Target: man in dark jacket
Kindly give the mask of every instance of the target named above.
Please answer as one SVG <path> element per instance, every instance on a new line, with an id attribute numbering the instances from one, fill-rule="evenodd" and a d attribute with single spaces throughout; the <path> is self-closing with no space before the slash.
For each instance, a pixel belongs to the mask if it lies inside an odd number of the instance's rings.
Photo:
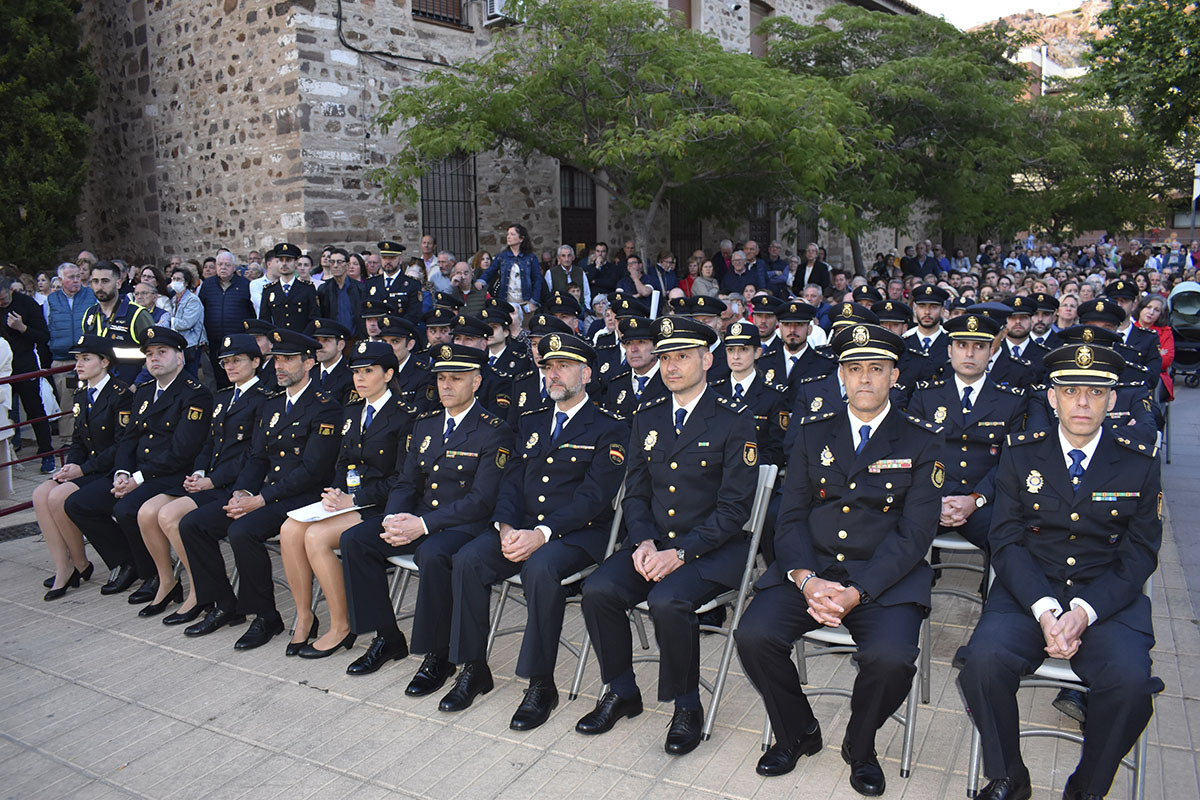
<path id="1" fill-rule="evenodd" d="M 229 250 L 220 250 L 216 258 L 216 274 L 202 282 L 198 293 L 204 309 L 204 321 L 208 342 L 214 343 L 223 341 L 226 336 L 244 333 L 243 321 L 257 316 L 250 296 L 250 281 L 236 272 L 235 258 Z M 220 368 L 220 348 L 214 345 L 209 347 L 209 354 L 219 389 L 230 385 L 224 370 Z"/>
<path id="2" fill-rule="evenodd" d="M 37 353 L 37 346 L 48 344 L 50 335 L 41 307 L 33 298 L 23 293 L 13 293 L 10 281 L 0 279 L 0 334 L 9 344 L 12 351 L 12 375 L 34 372 L 43 368 Z M 40 396 L 39 387 L 40 379 L 27 379 L 11 384 L 13 393 L 20 399 L 27 419 L 40 419 L 46 415 Z M 52 449 L 50 424 L 45 420 L 31 423 L 42 459 L 41 472 L 47 474 L 54 472 L 54 457 L 47 454 Z"/>
<path id="3" fill-rule="evenodd" d="M 327 266 L 324 273 L 326 279 L 317 289 L 321 316 L 335 320 L 351 331 L 356 339 L 366 338 L 365 326 L 360 313 L 363 294 L 363 283 L 348 278 L 347 269 L 349 254 L 341 248 L 333 248 L 328 255 Z"/>

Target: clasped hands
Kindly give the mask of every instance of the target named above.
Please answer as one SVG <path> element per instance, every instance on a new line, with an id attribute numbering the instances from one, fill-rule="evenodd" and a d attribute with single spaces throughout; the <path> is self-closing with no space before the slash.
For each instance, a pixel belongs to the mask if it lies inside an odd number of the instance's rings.
<path id="1" fill-rule="evenodd" d="M 1070 659 L 1079 649 L 1082 634 L 1088 625 L 1088 613 L 1083 607 L 1077 607 L 1065 612 L 1056 618 L 1051 610 L 1043 612 L 1039 620 L 1046 643 L 1045 651 L 1051 658 Z"/>
<path id="2" fill-rule="evenodd" d="M 957 527 L 963 525 L 977 508 L 975 498 L 970 495 L 953 495 L 942 498 L 941 511 L 939 521 L 940 525 L 947 527 Z"/>
<path id="3" fill-rule="evenodd" d="M 639 544 L 633 553 L 632 560 L 635 570 L 646 580 L 652 582 L 659 582 L 684 564 L 679 559 L 676 549 L 658 550 L 653 540 L 645 540 Z"/>
<path id="4" fill-rule="evenodd" d="M 860 604 L 861 594 L 857 588 L 845 586 L 839 582 L 827 580 L 814 576 L 804 586 L 803 593 L 808 604 L 808 614 L 820 624 L 830 627 L 838 627 L 844 617 Z M 807 573 L 796 572 L 795 581 L 798 588 Z"/>
<path id="5" fill-rule="evenodd" d="M 230 500 L 223 508 L 228 517 L 235 520 L 265 506 L 266 502 L 261 494 L 253 495 L 245 490 L 236 490 Z"/>
<path id="6" fill-rule="evenodd" d="M 540 547 L 546 542 L 545 536 L 541 531 L 534 529 L 517 529 L 506 523 L 501 523 L 499 529 L 501 548 L 502 555 L 510 562 L 517 563 L 525 561 Z"/>
<path id="7" fill-rule="evenodd" d="M 383 530 L 379 536 L 391 546 L 404 546 L 414 541 L 425 533 L 425 528 L 420 517 L 407 513 L 397 513 L 386 518 L 383 523 Z"/>

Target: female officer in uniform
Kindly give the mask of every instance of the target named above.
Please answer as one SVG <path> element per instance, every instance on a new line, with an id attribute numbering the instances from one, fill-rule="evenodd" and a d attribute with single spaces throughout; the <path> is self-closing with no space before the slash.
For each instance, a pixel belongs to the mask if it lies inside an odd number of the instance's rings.
<path id="1" fill-rule="evenodd" d="M 77 588 L 82 580 L 89 580 L 95 567 L 86 557 L 82 533 L 63 510 L 66 498 L 83 486 L 95 480 L 110 478 L 114 463 L 115 443 L 119 431 L 128 422 L 132 396 L 126 383 L 108 374 L 115 360 L 111 341 L 101 336 L 84 334 L 69 351 L 75 358 L 79 386 L 74 395 L 74 426 L 71 446 L 65 464 L 33 492 L 32 498 L 37 520 L 55 564 L 56 574 L 44 584 L 49 590 L 43 598 L 48 601 L 61 598 L 69 588 Z"/>
<path id="2" fill-rule="evenodd" d="M 280 532 L 283 565 L 298 615 L 293 637 L 285 653 L 307 658 L 323 658 L 353 644 L 355 637 L 351 632 L 341 563 L 336 553 L 342 533 L 362 521 L 360 513 L 352 508 L 384 504 L 401 471 L 415 411 L 392 389 L 398 363 L 391 345 L 381 342 L 360 342 L 349 360 L 355 391 L 362 400 L 347 406 L 342 427 L 342 441 L 333 486 L 325 489 L 320 500 L 325 513 L 343 512 L 307 523 L 289 517 Z M 318 623 L 312 611 L 312 578 L 315 573 L 327 600 L 331 624 L 326 634 L 309 644 L 309 640 L 317 635 Z"/>

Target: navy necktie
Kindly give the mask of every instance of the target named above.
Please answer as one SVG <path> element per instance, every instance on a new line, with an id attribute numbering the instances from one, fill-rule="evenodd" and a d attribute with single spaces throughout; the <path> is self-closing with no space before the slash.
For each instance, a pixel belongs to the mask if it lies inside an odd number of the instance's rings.
<path id="1" fill-rule="evenodd" d="M 972 407 L 971 395 L 973 391 L 973 387 L 967 386 L 963 388 L 962 407 L 964 411 L 970 411 Z"/>
<path id="2" fill-rule="evenodd" d="M 860 440 L 858 445 L 855 450 L 856 456 L 861 454 L 867 443 L 871 434 L 871 429 L 870 425 L 862 425 L 859 430 Z"/>
<path id="3" fill-rule="evenodd" d="M 541 382 L 541 386 L 540 395 L 542 400 L 544 401 L 548 398 L 548 394 L 545 383 L 544 377 Z"/>
<path id="4" fill-rule="evenodd" d="M 495 363 L 497 359 L 497 356 L 491 355 L 489 355 L 488 360 L 489 366 L 494 366 Z"/>
<path id="5" fill-rule="evenodd" d="M 157 402 L 161 397 L 165 390 L 161 388 L 158 388 L 155 393 L 154 402 Z"/>
<path id="6" fill-rule="evenodd" d="M 237 402 L 240 396 L 240 388 L 236 386 L 234 391 L 230 402 L 230 406 Z"/>
<path id="7" fill-rule="evenodd" d="M 86 416 L 90 417 L 90 411 L 95 401 L 96 392 L 96 388 L 88 388 L 85 396 L 86 398 L 86 407 L 85 412 Z"/>
<path id="8" fill-rule="evenodd" d="M 1021 354 L 1021 347 L 1013 346 L 1011 353 L 1013 359 L 1019 359 Z"/>
<path id="9" fill-rule="evenodd" d="M 552 441 L 555 441 L 560 435 L 567 420 L 568 416 L 566 412 L 558 411 L 555 416 L 555 425 L 552 434 Z"/>
<path id="10" fill-rule="evenodd" d="M 641 396 L 645 389 L 649 376 L 635 376 L 635 380 L 637 381 L 637 386 L 635 390 L 635 396 L 640 399 Z"/>
<path id="11" fill-rule="evenodd" d="M 1071 478 L 1072 487 L 1073 491 L 1078 491 L 1079 485 L 1081 481 L 1084 471 L 1082 463 L 1085 457 L 1085 453 L 1077 449 L 1073 449 L 1067 453 L 1072 462 L 1068 469 L 1068 473 Z"/>
<path id="12" fill-rule="evenodd" d="M 323 386 L 324 385 L 327 373 L 325 370 L 319 370 L 319 384 Z"/>
<path id="13" fill-rule="evenodd" d="M 447 419 L 446 429 L 444 435 L 444 442 L 448 441 L 455 428 L 455 422 L 452 417 Z"/>
<path id="14" fill-rule="evenodd" d="M 364 422 L 363 420 L 362 430 L 365 432 L 372 422 L 374 417 L 375 411 L 374 407 L 368 404 L 366 408 L 366 414 Z"/>
<path id="15" fill-rule="evenodd" d="M 927 353 L 931 345 L 931 341 L 932 341 L 930 337 L 923 337 L 922 341 L 923 351 Z"/>
<path id="16" fill-rule="evenodd" d="M 677 436 L 681 435 L 683 426 L 687 415 L 686 409 L 678 409 L 675 413 L 675 429 Z"/>
<path id="17" fill-rule="evenodd" d="M 282 286 L 283 292 L 286 297 L 289 293 L 290 289 L 290 284 L 283 284 Z"/>
<path id="18" fill-rule="evenodd" d="M 739 383 L 734 383 L 734 395 L 736 399 L 740 400 L 744 400 L 744 394 L 742 385 Z"/>
<path id="19" fill-rule="evenodd" d="M 293 401 L 291 399 L 287 399 L 285 403 L 285 416 L 289 415 L 294 405 Z"/>

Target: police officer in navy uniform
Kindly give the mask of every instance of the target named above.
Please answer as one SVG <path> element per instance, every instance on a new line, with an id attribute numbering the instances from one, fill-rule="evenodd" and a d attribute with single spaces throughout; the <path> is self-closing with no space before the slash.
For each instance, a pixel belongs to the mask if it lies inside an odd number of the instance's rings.
<path id="1" fill-rule="evenodd" d="M 503 476 L 515 451 L 513 431 L 503 420 L 486 410 L 477 398 L 487 357 L 480 347 L 443 344 L 436 349 L 434 367 L 442 409 L 425 413 L 415 421 L 407 446 L 403 470 L 382 514 L 370 517 L 341 535 L 341 549 L 352 633 L 376 632 L 365 653 L 347 668 L 348 675 L 372 674 L 389 661 L 406 658 L 410 648 L 399 628 L 387 592 L 388 557 L 412 553 L 420 571 L 411 648 L 426 657 L 405 691 L 408 696 L 424 696 L 439 690 L 455 669 L 449 658 L 453 600 L 451 574 L 454 553 L 487 531 Z"/>
<path id="2" fill-rule="evenodd" d="M 778 329 L 784 345 L 778 350 L 765 356 L 758 365 L 768 382 L 786 384 L 793 398 L 796 393 L 796 387 L 806 378 L 828 375 L 836 369 L 836 359 L 829 353 L 815 348 L 809 344 L 808 338 L 816 313 L 816 307 L 799 300 L 789 300 L 779 306 L 776 315 L 778 319 Z"/>
<path id="3" fill-rule="evenodd" d="M 642 703 L 633 668 L 629 608 L 647 601 L 660 651 L 658 700 L 676 704 L 664 747 L 669 754 L 684 755 L 699 745 L 704 717 L 699 694 L 699 624 L 694 609 L 740 582 L 749 546 L 744 529 L 754 496 L 759 458 L 752 416 L 744 403 L 723 397 L 707 386 L 706 376 L 716 332 L 690 318 L 669 316 L 656 320 L 653 327 L 655 349 L 670 395 L 641 403 L 633 419 L 624 505 L 625 544 L 584 581 L 582 607 L 590 639 L 596 648 L 602 679 L 609 686 L 593 710 L 578 721 L 576 731 L 589 735 L 607 733 L 620 718 L 641 714 Z"/>
<path id="4" fill-rule="evenodd" d="M 901 336 L 905 344 L 905 349 L 901 354 L 897 367 L 900 373 L 899 383 L 902 388 L 904 401 L 918 383 L 929 379 L 942 365 L 934 363 L 921 348 L 916 346 L 903 336 L 913 323 L 913 311 L 908 305 L 899 301 L 883 300 L 872 305 L 871 310 L 876 316 L 879 325 Z"/>
<path id="5" fill-rule="evenodd" d="M 629 428 L 624 421 L 594 404 L 585 392 L 595 354 L 589 343 L 569 333 L 552 333 L 540 338 L 537 348 L 551 396 L 551 406 L 526 411 L 519 420 L 516 463 L 502 485 L 492 520 L 495 527 L 459 550 L 453 561 L 454 599 L 450 661 L 462 666 L 454 685 L 438 707 L 445 712 L 465 709 L 483 686 L 492 685 L 486 658 L 491 585 L 520 573 L 528 616 L 515 674 L 529 680 L 529 687 L 509 726 L 516 730 L 530 730 L 543 724 L 559 701 L 554 676 L 567 593 L 560 581 L 604 559 L 613 512 L 613 501 L 624 477 Z"/>
<path id="6" fill-rule="evenodd" d="M 1039 310 L 1039 305 L 1035 297 L 1017 295 L 1004 302 L 1011 310 L 1005 323 L 1005 337 L 1002 344 L 1012 357 L 1029 362 L 1039 377 L 1043 375 L 1043 358 L 1050 351 L 1032 339 L 1032 318 Z"/>
<path id="7" fill-rule="evenodd" d="M 491 332 L 489 324 L 478 317 L 462 315 L 460 314 L 451 332 L 455 344 L 473 347 L 484 353 L 484 362 L 481 372 L 481 385 L 476 395 L 479 401 L 488 411 L 506 421 L 511 403 L 513 382 L 511 378 L 500 375 L 487 363 L 487 340 Z"/>
<path id="8" fill-rule="evenodd" d="M 993 350 L 987 371 L 990 379 L 998 385 L 1022 387 L 1036 383 L 1040 377 L 1040 370 L 1030 361 L 1024 358 L 1024 352 L 1018 357 L 1014 357 L 1011 350 L 1006 346 L 1006 336 L 999 336 L 993 346 Z M 967 308 L 967 313 L 991 318 L 1001 326 L 1002 333 L 1007 330 L 1007 322 L 1010 312 L 1009 306 L 1002 303 L 991 302 L 972 305 Z M 946 377 L 950 370 L 949 365 L 944 365 L 938 377 Z"/>
<path id="9" fill-rule="evenodd" d="M 713 329 L 717 336 L 717 341 L 710 346 L 710 351 L 713 356 L 713 364 L 706 375 L 710 382 L 727 378 L 730 371 L 724 343 L 721 337 L 723 330 L 721 315 L 728 309 L 727 304 L 717 298 L 705 296 L 684 298 L 681 311 L 676 313 L 690 317 L 696 321 Z"/>
<path id="10" fill-rule="evenodd" d="M 296 278 L 296 260 L 303 254 L 298 246 L 288 243 L 280 243 L 274 249 L 274 255 L 279 260 L 280 279 L 264 286 L 259 312 L 259 319 L 270 322 L 274 327 L 302 333 L 312 320 L 320 316 L 320 303 L 316 289 L 311 283 Z"/>
<path id="11" fill-rule="evenodd" d="M 438 406 L 437 394 L 433 376 L 427 363 L 416 354 L 419 335 L 415 326 L 408 319 L 387 313 L 378 319 L 379 339 L 390 346 L 397 360 L 397 365 L 394 380 L 394 389 L 403 400 L 417 409 L 417 413 L 423 413 Z"/>
<path id="12" fill-rule="evenodd" d="M 626 418 L 630 417 L 640 404 L 666 397 L 669 393 L 659 372 L 659 360 L 654 353 L 652 321 L 642 317 L 629 317 L 621 320 L 618 327 L 628 366 L 623 369 L 610 372 L 601 403 L 609 411 Z"/>
<path id="13" fill-rule="evenodd" d="M 1149 387 L 1153 392 L 1157 387 L 1162 369 L 1162 357 L 1159 339 L 1155 332 L 1138 327 L 1132 317 L 1135 309 L 1138 295 L 1137 285 L 1131 281 L 1117 280 L 1106 285 L 1105 296 L 1111 300 L 1115 301 L 1125 314 L 1125 320 L 1118 324 L 1116 331 L 1121 337 L 1124 344 L 1137 353 L 1137 363 L 1146 367 L 1149 377 Z"/>
<path id="14" fill-rule="evenodd" d="M 363 320 L 363 326 L 369 341 L 379 341 L 380 337 L 378 326 L 379 320 L 386 315 L 399 316 L 399 311 L 386 301 L 369 298 L 363 301 L 361 313 Z"/>
<path id="15" fill-rule="evenodd" d="M 489 327 L 489 335 L 486 342 L 488 363 L 495 373 L 506 379 L 513 379 L 518 375 L 529 371 L 532 367 L 533 361 L 529 354 L 516 346 L 514 341 L 510 335 L 511 315 L 498 306 L 487 306 L 481 310 L 479 316 Z"/>
<path id="16" fill-rule="evenodd" d="M 419 324 L 423 315 L 422 298 L 422 287 L 419 281 L 403 273 L 400 264 L 400 256 L 407 248 L 391 239 L 377 243 L 381 262 L 381 272 L 365 280 L 364 299 L 386 303 L 411 322 Z"/>
<path id="17" fill-rule="evenodd" d="M 784 342 L 778 331 L 778 312 L 785 302 L 769 294 L 761 293 L 752 297 L 748 303 L 753 313 L 753 323 L 759 330 L 763 355 L 768 355 L 782 348 Z"/>
<path id="18" fill-rule="evenodd" d="M 305 328 L 304 333 L 318 342 L 319 347 L 316 353 L 316 363 L 309 374 L 319 389 L 341 404 L 350 403 L 350 395 L 353 390 L 352 376 L 345 351 L 351 331 L 336 320 L 325 318 L 316 318 Z"/>
<path id="19" fill-rule="evenodd" d="M 872 324 L 844 325 L 831 339 L 848 392 L 848 406 L 795 420 L 796 437 L 776 527 L 776 560 L 758 582 L 758 591 L 734 634 L 746 674 L 762 695 L 777 741 L 758 761 L 757 773 L 769 776 L 790 773 L 799 757 L 821 751 L 821 729 L 803 692 L 791 652 L 796 638 L 819 627 L 844 625 L 855 638 L 859 671 L 852 691 L 851 712 L 840 753 L 850 767 L 850 785 L 862 795 L 877 796 L 884 792 L 885 779 L 875 754 L 876 731 L 906 699 L 913 681 L 921 623 L 929 608 L 932 572 L 925 559 L 935 532 L 946 472 L 939 458 L 945 443 L 939 426 L 907 414 L 890 401 L 889 392 L 897 376 L 896 362 L 906 345 L 898 335 Z"/>
<path id="20" fill-rule="evenodd" d="M 154 378 L 139 385 L 133 395 L 130 419 L 115 447 L 113 482 L 95 481 L 69 497 L 64 506 L 67 515 L 88 537 L 107 564 L 118 570 L 100 591 L 105 595 L 123 592 L 139 577 L 144 583 L 128 598 L 131 605 L 152 602 L 159 587 L 154 563 L 144 543 L 137 521 L 138 508 L 147 500 L 165 490 L 180 486 L 187 471 L 207 438 L 213 402 L 211 392 L 182 371 L 187 342 L 183 336 L 167 327 L 153 326 L 145 330 L 142 349 L 146 355 L 147 369 Z"/>
<path id="21" fill-rule="evenodd" d="M 517 431 L 520 416 L 535 410 L 547 409 L 552 405 L 541 358 L 536 349 L 541 339 L 549 334 L 571 334 L 571 329 L 563 321 L 540 310 L 531 320 L 529 331 L 530 344 L 534 349 L 532 353 L 532 368 L 515 376 L 512 394 L 513 400 L 509 407 L 508 422 L 513 429 Z M 595 385 L 593 381 L 588 385 L 589 395 Z M 590 366 L 596 365 L 594 356 Z"/>
<path id="22" fill-rule="evenodd" d="M 1060 303 L 1054 296 L 1046 292 L 1038 292 L 1032 295 L 1036 305 L 1032 318 L 1031 338 L 1036 344 L 1045 349 L 1043 356 L 1051 349 L 1051 337 L 1056 330 L 1055 319 Z"/>
<path id="23" fill-rule="evenodd" d="M 947 447 L 942 462 L 946 468 L 939 533 L 955 532 L 986 553 L 994 492 L 995 472 L 1006 435 L 1023 430 L 1027 403 L 1024 391 L 1018 388 L 997 386 L 985 373 L 992 345 L 1001 327 L 991 318 L 969 314 L 948 321 L 943 328 L 950 341 L 949 352 L 950 376 L 917 385 L 906 408 L 912 415 L 942 425 Z"/>
<path id="24" fill-rule="evenodd" d="M 285 629 L 276 607 L 271 562 L 265 542 L 278 534 L 288 512 L 318 500 L 322 489 L 330 484 L 339 448 L 342 405 L 315 386 L 310 376 L 318 343 L 309 336 L 288 330 L 275 330 L 271 337 L 281 391 L 264 403 L 246 462 L 232 485 L 232 494 L 199 507 L 180 520 L 180 530 L 201 604 L 215 604 L 201 621 L 184 629 L 187 636 L 203 636 L 254 615 L 254 621 L 234 645 L 239 651 L 261 647 Z M 219 541 L 228 536 L 240 578 L 236 595 L 229 582 Z"/>
<path id="25" fill-rule="evenodd" d="M 277 391 L 279 387 L 276 379 L 272 348 L 273 342 L 271 335 L 275 330 L 271 323 L 257 319 L 247 319 L 243 321 L 243 326 L 246 333 L 254 337 L 260 348 L 260 363 L 255 373 L 262 385 L 264 390 L 270 393 Z"/>
<path id="26" fill-rule="evenodd" d="M 1106 423 L 1114 432 L 1142 443 L 1155 443 L 1158 432 L 1150 391 L 1146 385 L 1144 368 L 1129 363 L 1122 358 L 1123 368 L 1113 389 L 1116 396 L 1115 404 L 1106 417 Z M 1056 336 L 1061 345 L 1072 344 L 1085 344 L 1102 346 L 1118 351 L 1124 346 L 1119 334 L 1112 330 L 1092 325 L 1075 325 L 1057 332 Z M 1047 398 L 1048 385 L 1040 384 L 1031 387 L 1027 427 L 1033 430 L 1049 429 L 1058 422 L 1053 409 Z"/>
<path id="27" fill-rule="evenodd" d="M 745 403 L 754 417 L 760 462 L 782 466 L 784 462 L 783 443 L 789 420 L 788 395 L 787 386 L 768 382 L 756 365 L 762 356 L 761 333 L 753 323 L 738 321 L 729 327 L 724 342 L 730 375 L 709 383 L 719 394 Z"/>
<path id="28" fill-rule="evenodd" d="M 1161 536 L 1162 498 L 1159 465 L 1154 446 L 1136 442 L 1103 425 L 1105 416 L 1116 400 L 1112 388 L 1123 365 L 1117 353 L 1101 346 L 1078 344 L 1058 348 L 1044 358 L 1052 386 L 1047 392 L 1060 420 L 1052 429 L 1011 435 L 997 472 L 995 509 L 989 538 L 996 577 L 980 620 L 968 644 L 958 651 L 959 685 L 981 739 L 984 771 L 990 782 L 977 797 L 987 800 L 1030 798 L 1030 780 L 1020 752 L 1016 695 L 1019 679 L 1037 668 L 1047 656 L 1069 660 L 1073 670 L 1089 687 L 1089 711 L 1080 761 L 1062 793 L 1065 800 L 1104 797 L 1120 764 L 1152 716 L 1152 696 L 1164 687 L 1151 673 L 1150 651 L 1154 643 L 1150 600 L 1141 590 L 1156 568 Z"/>
<path id="29" fill-rule="evenodd" d="M 620 339 L 620 321 L 629 317 L 649 318 L 649 308 L 636 297 L 622 294 L 617 296 L 610 305 L 617 322 L 617 327 L 614 332 L 602 334 L 597 340 L 597 368 L 593 377 L 593 397 L 598 400 L 602 400 L 605 394 L 608 381 L 613 376 L 627 368 L 626 354 Z"/>
<path id="30" fill-rule="evenodd" d="M 942 325 L 942 321 L 945 314 L 945 305 L 949 299 L 949 292 L 933 284 L 924 284 L 915 288 L 912 294 L 912 306 L 914 326 L 903 335 L 911 346 L 915 347 L 926 354 L 935 370 L 947 363 L 949 342 Z"/>

